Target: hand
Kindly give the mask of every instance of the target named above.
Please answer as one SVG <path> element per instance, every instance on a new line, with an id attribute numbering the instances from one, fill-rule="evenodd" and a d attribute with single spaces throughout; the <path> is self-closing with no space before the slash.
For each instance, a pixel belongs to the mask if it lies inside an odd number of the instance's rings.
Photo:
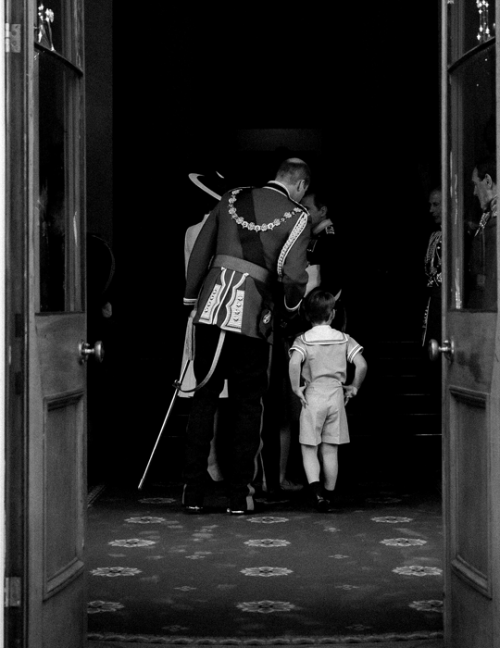
<path id="1" fill-rule="evenodd" d="M 346 406 L 350 399 L 357 395 L 358 391 L 358 388 L 352 385 L 346 385 L 348 386 L 343 386 L 344 392 L 344 403 Z"/>
<path id="2" fill-rule="evenodd" d="M 299 399 L 303 407 L 307 407 L 307 401 L 304 394 L 305 388 L 305 386 L 302 386 L 297 389 L 293 389 L 293 391 Z"/>

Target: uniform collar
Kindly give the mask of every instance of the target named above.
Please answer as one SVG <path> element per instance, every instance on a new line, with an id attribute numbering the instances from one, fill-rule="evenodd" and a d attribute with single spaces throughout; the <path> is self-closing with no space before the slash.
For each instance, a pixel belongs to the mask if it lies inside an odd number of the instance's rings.
<path id="1" fill-rule="evenodd" d="M 330 226 L 333 226 L 331 219 L 327 218 L 321 222 L 313 228 L 312 233 L 314 235 L 316 235 L 320 233 L 325 229 Z"/>
<path id="2" fill-rule="evenodd" d="M 270 180 L 272 181 L 267 182 L 264 188 L 272 189 L 279 192 L 285 194 L 290 200 L 291 198 L 288 188 L 285 185 L 280 182 L 275 180 Z"/>

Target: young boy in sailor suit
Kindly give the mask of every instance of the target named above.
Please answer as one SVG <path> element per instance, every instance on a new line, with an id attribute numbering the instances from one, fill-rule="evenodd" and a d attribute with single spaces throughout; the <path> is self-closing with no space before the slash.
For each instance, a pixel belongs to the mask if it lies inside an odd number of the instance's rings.
<path id="1" fill-rule="evenodd" d="M 330 326 L 335 316 L 335 296 L 320 289 L 314 289 L 304 300 L 304 314 L 313 327 L 295 339 L 290 349 L 290 359 L 289 370 L 292 389 L 302 403 L 300 419 L 300 442 L 304 469 L 316 509 L 325 512 L 331 508 L 338 472 L 338 445 L 350 442 L 345 406 L 357 393 L 366 375 L 367 364 L 362 354 L 363 349 L 354 339 Z M 346 386 L 347 362 L 353 363 L 355 371 L 352 383 Z M 306 384 L 301 387 L 301 376 Z"/>

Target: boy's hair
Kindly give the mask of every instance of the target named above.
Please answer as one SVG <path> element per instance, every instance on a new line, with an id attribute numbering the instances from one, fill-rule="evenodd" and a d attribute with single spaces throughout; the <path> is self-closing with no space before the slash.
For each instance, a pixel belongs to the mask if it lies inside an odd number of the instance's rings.
<path id="1" fill-rule="evenodd" d="M 335 307 L 335 296 L 328 292 L 317 288 L 311 291 L 304 300 L 304 309 L 306 317 L 312 324 L 327 321 Z"/>

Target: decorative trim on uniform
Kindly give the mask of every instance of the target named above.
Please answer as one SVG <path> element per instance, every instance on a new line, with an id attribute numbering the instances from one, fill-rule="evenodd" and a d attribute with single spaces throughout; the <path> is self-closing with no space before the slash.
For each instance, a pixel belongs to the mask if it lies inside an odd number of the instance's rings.
<path id="1" fill-rule="evenodd" d="M 249 229 L 250 231 L 263 232 L 273 229 L 292 217 L 294 215 L 292 212 L 299 213 L 301 213 L 303 210 L 295 206 L 291 212 L 287 212 L 280 218 L 275 219 L 269 223 L 265 223 L 261 225 L 258 225 L 252 222 L 248 222 L 238 215 L 234 204 L 236 201 L 237 194 L 240 193 L 241 189 L 235 189 L 231 191 L 231 196 L 228 201 L 230 205 L 229 210 L 228 210 L 231 217 L 236 223 L 245 229 Z"/>
<path id="2" fill-rule="evenodd" d="M 474 237 L 483 232 L 487 224 L 492 217 L 497 217 L 497 198 L 495 195 L 490 202 L 489 209 L 482 214 L 478 227 L 475 232 Z"/>
<path id="3" fill-rule="evenodd" d="M 243 320 L 243 310 L 245 291 L 239 289 L 245 282 L 248 273 L 244 273 L 239 282 L 232 287 L 231 292 L 231 297 L 226 306 L 226 310 L 227 314 L 221 326 L 224 330 L 241 332 Z"/>
<path id="4" fill-rule="evenodd" d="M 312 231 L 313 236 L 316 236 L 325 230 L 326 230 L 328 234 L 335 234 L 333 224 L 330 218 L 326 218 L 315 226 Z"/>
<path id="5" fill-rule="evenodd" d="M 300 307 L 302 300 L 299 301 L 296 306 L 292 307 L 289 307 L 286 302 L 286 298 L 284 298 L 284 303 L 286 310 L 290 313 L 292 313 L 298 310 Z"/>
<path id="6" fill-rule="evenodd" d="M 278 276 L 283 276 L 283 267 L 287 256 L 291 248 L 296 241 L 307 226 L 308 216 L 304 211 L 297 221 L 293 229 L 283 247 L 280 253 L 277 264 L 277 272 Z M 298 208 L 294 208 L 294 210 Z"/>
<path id="7" fill-rule="evenodd" d="M 183 305 L 188 306 L 192 306 L 196 305 L 196 301 L 198 301 L 194 298 L 183 298 Z"/>
<path id="8" fill-rule="evenodd" d="M 424 262 L 424 269 L 427 276 L 427 287 L 440 286 L 442 282 L 441 261 L 442 230 L 437 230 L 430 235 L 430 236 Z"/>
<path id="9" fill-rule="evenodd" d="M 220 276 L 220 283 L 215 284 L 211 293 L 199 318 L 199 321 L 208 324 L 214 324 L 217 318 L 218 312 L 226 291 L 226 284 L 225 275 L 227 270 L 223 267 Z"/>

